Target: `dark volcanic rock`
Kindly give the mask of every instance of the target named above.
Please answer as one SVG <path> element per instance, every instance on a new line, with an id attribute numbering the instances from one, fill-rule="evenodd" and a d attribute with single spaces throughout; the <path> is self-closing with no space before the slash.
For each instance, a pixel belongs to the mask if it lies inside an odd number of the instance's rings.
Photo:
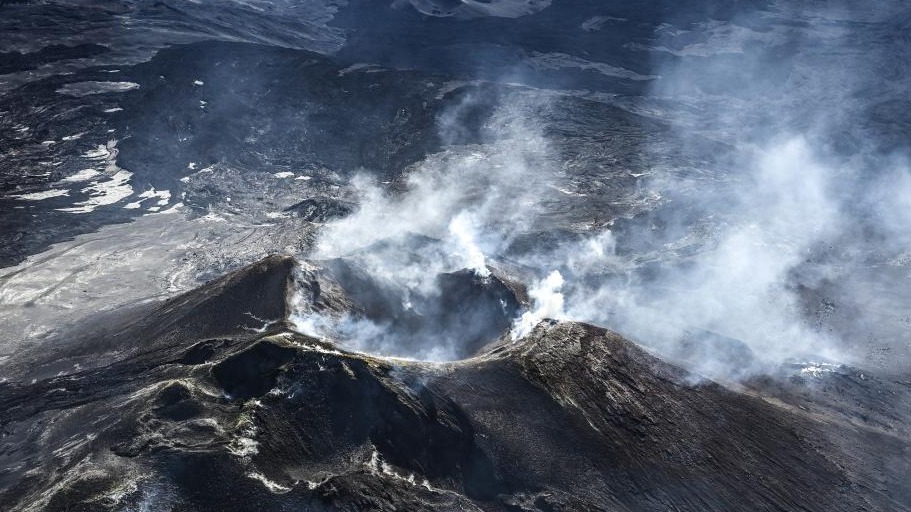
<path id="1" fill-rule="evenodd" d="M 323 197 L 315 197 L 306 199 L 287 208 L 284 210 L 311 222 L 325 222 L 335 219 L 345 217 L 354 211 L 357 206 L 353 203 L 346 201 Z"/>
<path id="2" fill-rule="evenodd" d="M 732 391 L 663 362 L 613 332 L 572 322 L 543 322 L 524 340 L 503 343 L 477 358 L 442 365 L 385 359 L 350 353 L 281 327 L 293 284 L 306 287 L 326 307 L 346 303 L 328 287 L 313 291 L 310 270 L 294 271 L 291 259 L 274 257 L 153 308 L 146 316 L 127 315 L 121 332 L 99 334 L 93 339 L 114 352 L 101 364 L 67 374 L 0 384 L 0 426 L 4 440 L 0 463 L 0 500 L 8 510 L 123 510 L 150 504 L 184 510 L 665 510 L 907 510 L 908 438 L 904 432 L 866 425 L 861 429 L 824 412 L 838 392 L 831 390 L 813 412 L 760 396 Z M 248 324 L 250 311 L 278 324 L 267 330 Z M 896 408 L 907 407 L 911 393 L 889 387 Z M 848 397 L 838 402 L 843 411 L 857 407 Z M 813 405 L 816 395 L 805 391 L 802 404 Z M 781 386 L 778 400 L 794 393 Z"/>
<path id="3" fill-rule="evenodd" d="M 11 52 L 6 53 L 0 52 L 0 75 L 14 72 L 31 70 L 48 63 L 69 59 L 89 58 L 108 51 L 106 46 L 95 44 L 81 44 L 76 46 L 50 45 L 42 48 L 38 51 L 29 53 Z"/>
<path id="4" fill-rule="evenodd" d="M 282 368 L 293 360 L 296 350 L 292 347 L 283 346 L 273 343 L 259 342 L 249 348 L 222 361 L 214 366 L 212 370 L 212 376 L 231 398 L 243 399 L 262 396 L 275 386 L 277 378 Z"/>

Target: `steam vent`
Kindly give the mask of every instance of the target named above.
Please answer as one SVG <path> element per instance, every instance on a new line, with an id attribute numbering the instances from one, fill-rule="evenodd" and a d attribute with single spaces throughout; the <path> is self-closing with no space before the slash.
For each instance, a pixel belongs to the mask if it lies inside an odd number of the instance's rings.
<path id="1" fill-rule="evenodd" d="M 0 511 L 624 511 L 911 511 L 911 125 L 910 8 L 901 0 L 867 2 L 684 0 L 637 3 L 600 0 L 0 0 Z"/>

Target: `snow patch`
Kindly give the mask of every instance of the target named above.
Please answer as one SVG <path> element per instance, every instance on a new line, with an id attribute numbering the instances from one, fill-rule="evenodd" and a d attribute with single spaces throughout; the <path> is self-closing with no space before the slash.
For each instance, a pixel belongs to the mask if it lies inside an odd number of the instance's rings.
<path id="1" fill-rule="evenodd" d="M 132 173 L 117 166 L 116 157 L 118 153 L 116 140 L 111 140 L 105 145 L 99 145 L 96 149 L 88 151 L 82 156 L 86 158 L 97 161 L 104 161 L 105 167 L 103 175 L 110 178 L 104 181 L 100 180 L 93 181 L 88 187 L 83 188 L 81 192 L 90 195 L 89 199 L 77 203 L 72 207 L 58 209 L 58 211 L 73 213 L 89 213 L 99 207 L 114 204 L 132 195 L 133 191 L 130 181 Z"/>
<path id="2" fill-rule="evenodd" d="M 251 472 L 246 474 L 246 476 L 252 479 L 256 480 L 260 482 L 271 492 L 279 494 L 287 492 L 291 490 L 291 487 L 284 486 L 270 480 L 265 476 L 258 472 Z"/>
<path id="3" fill-rule="evenodd" d="M 100 145 L 95 148 L 84 153 L 83 157 L 94 160 L 105 160 L 109 158 L 111 153 L 108 147 L 112 145 L 110 143 L 107 145 Z"/>
<path id="4" fill-rule="evenodd" d="M 10 196 L 11 197 L 22 200 L 34 201 L 69 195 L 69 190 L 63 189 L 51 189 L 45 191 L 23 194 Z"/>
<path id="5" fill-rule="evenodd" d="M 153 187 L 139 195 L 139 197 L 146 198 L 160 198 L 156 205 L 162 206 L 166 205 L 170 202 L 171 194 L 170 190 L 166 190 L 156 191 Z"/>
<path id="6" fill-rule="evenodd" d="M 80 182 L 87 181 L 92 178 L 102 173 L 94 169 L 90 168 L 86 168 L 70 176 L 63 178 L 60 182 Z"/>
<path id="7" fill-rule="evenodd" d="M 55 91 L 59 94 L 64 94 L 77 97 L 82 97 L 96 94 L 124 92 L 140 88 L 139 84 L 132 82 L 115 82 L 93 81 L 79 82 L 66 84 Z"/>
<path id="8" fill-rule="evenodd" d="M 177 213 L 181 210 L 180 209 L 184 207 L 184 203 L 180 202 L 178 202 L 171 207 L 167 209 L 160 212 L 160 214 L 164 215 L 165 214 Z"/>
<path id="9" fill-rule="evenodd" d="M 73 207 L 57 209 L 61 211 L 72 213 L 90 213 L 99 207 L 114 204 L 132 195 L 133 189 L 129 183 L 132 176 L 131 172 L 122 169 L 118 171 L 106 181 L 98 181 L 91 183 L 93 184 L 81 190 L 91 196 L 85 201 L 75 203 Z"/>
<path id="10" fill-rule="evenodd" d="M 170 203 L 171 193 L 169 190 L 165 190 L 157 191 L 154 187 L 138 195 L 139 200 L 128 204 L 123 207 L 126 209 L 136 209 L 140 208 L 143 202 L 150 199 L 158 199 L 156 205 L 149 208 L 150 211 L 157 211 L 161 206 L 165 206 Z"/>

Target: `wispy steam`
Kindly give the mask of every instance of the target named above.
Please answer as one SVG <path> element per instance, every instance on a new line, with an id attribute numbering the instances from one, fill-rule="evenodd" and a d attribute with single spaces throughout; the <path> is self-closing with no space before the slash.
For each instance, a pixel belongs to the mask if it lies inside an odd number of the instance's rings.
<path id="1" fill-rule="evenodd" d="M 462 260 L 460 266 L 471 270 L 481 277 L 488 277 L 490 272 L 485 263 L 485 256 L 475 242 L 475 232 L 474 221 L 470 215 L 465 212 L 461 212 L 449 222 L 449 235 L 453 242 L 454 250 L 452 254 Z"/>
<path id="2" fill-rule="evenodd" d="M 743 176 L 739 186 L 727 189 L 731 197 L 713 213 L 725 219 L 709 236 L 695 242 L 699 253 L 684 259 L 670 254 L 655 275 L 633 274 L 615 266 L 602 269 L 603 280 L 599 282 L 592 274 L 612 259 L 601 246 L 590 241 L 574 247 L 566 259 L 588 277 L 568 293 L 569 316 L 605 324 L 629 334 L 669 355 L 683 357 L 680 342 L 693 335 L 694 329 L 712 332 L 746 343 L 760 359 L 775 361 L 807 354 L 837 357 L 826 334 L 812 330 L 805 321 L 792 274 L 818 246 L 839 232 L 840 222 L 836 204 L 828 192 L 828 168 L 820 164 L 802 138 L 798 137 L 752 153 L 755 167 L 738 169 Z M 706 371 L 718 371 L 709 353 L 700 361 L 690 361 Z M 684 238 L 696 236 L 686 231 L 679 235 Z M 647 231 L 633 236 L 648 236 Z M 748 366 L 752 361 L 739 361 Z"/>
<path id="3" fill-rule="evenodd" d="M 563 276 L 556 269 L 529 290 L 529 295 L 532 300 L 532 308 L 524 313 L 515 323 L 511 332 L 511 336 L 513 340 L 519 339 L 529 334 L 539 322 L 545 319 L 552 319 L 559 320 L 565 318 L 564 305 L 564 297 L 561 292 L 564 282 Z"/>
<path id="4" fill-rule="evenodd" d="M 500 253 L 514 234 L 526 231 L 535 218 L 536 202 L 546 187 L 549 164 L 545 159 L 548 145 L 539 132 L 529 127 L 520 112 L 525 104 L 509 103 L 500 105 L 484 128 L 490 141 L 482 145 L 453 145 L 408 169 L 401 185 L 392 190 L 363 173 L 351 182 L 352 193 L 360 198 L 357 212 L 324 226 L 316 251 L 307 257 L 328 262 L 341 258 L 370 277 L 371 300 L 385 301 L 383 315 L 349 315 L 332 319 L 311 313 L 297 315 L 298 329 L 337 340 L 350 348 L 384 354 L 425 359 L 451 359 L 465 355 L 469 346 L 485 341 L 484 326 L 498 325 L 503 315 L 510 315 L 504 327 L 508 328 L 514 313 L 505 299 L 493 300 L 494 290 L 487 256 Z M 464 101 L 438 117 L 442 140 L 456 140 Z M 452 304 L 453 286 L 468 294 L 463 285 L 488 298 L 482 300 L 469 294 L 465 300 L 478 300 L 478 304 Z M 438 318 L 450 323 L 425 332 L 424 322 Z M 465 268 L 479 280 L 469 285 L 467 276 L 447 277 Z M 449 309 L 458 310 L 461 321 L 451 321 Z"/>
<path id="5" fill-rule="evenodd" d="M 632 272 L 609 270 L 602 285 L 583 279 L 576 289 L 566 291 L 569 316 L 606 324 L 712 375 L 735 377 L 790 358 L 811 356 L 858 363 L 876 346 L 907 351 L 908 342 L 901 342 L 896 312 L 907 300 L 908 268 L 901 255 L 908 253 L 907 202 L 895 190 L 907 189 L 908 169 L 894 153 L 907 151 L 905 146 L 882 147 L 885 139 L 875 134 L 888 129 L 868 113 L 895 93 L 869 77 L 895 55 L 869 54 L 864 39 L 878 37 L 844 22 L 858 17 L 832 5 L 803 11 L 787 8 L 777 13 L 746 9 L 728 23 L 713 22 L 684 28 L 704 30 L 707 38 L 686 44 L 674 38 L 686 33 L 667 29 L 652 50 L 661 64 L 653 94 L 672 106 L 661 115 L 676 128 L 676 138 L 697 151 L 712 151 L 715 162 L 704 169 L 675 169 L 654 175 L 646 185 L 668 199 L 653 217 L 663 223 L 657 230 L 645 223 L 627 229 L 618 250 L 635 266 Z M 863 303 L 873 289 L 888 290 L 889 299 Z M 804 20 L 807 28 L 798 31 L 788 20 Z M 723 140 L 727 146 L 710 146 L 704 138 Z M 651 248 L 651 253 L 638 253 L 631 246 Z M 664 51 L 680 58 L 667 59 Z"/>
<path id="6" fill-rule="evenodd" d="M 687 45 L 671 39 L 688 32 L 659 28 L 656 45 L 641 50 L 657 55 L 653 98 L 663 100 L 657 114 L 672 127 L 670 138 L 698 158 L 679 167 L 640 169 L 651 176 L 640 183 L 641 193 L 664 198 L 655 211 L 616 221 L 614 232 L 596 226 L 567 228 L 548 217 L 562 158 L 528 104 L 549 97 L 546 93 L 509 94 L 485 127 L 489 140 L 479 145 L 452 145 L 409 169 L 398 192 L 390 192 L 364 175 L 352 181 L 361 208 L 353 215 L 326 225 L 315 258 L 326 259 L 355 255 L 366 272 L 393 290 L 404 311 L 418 303 L 412 298 L 442 295 L 437 275 L 469 268 L 478 278 L 490 278 L 490 267 L 506 259 L 545 279 L 530 284 L 528 309 L 513 319 L 511 337 L 523 337 L 543 318 L 566 318 L 605 325 L 714 376 L 738 377 L 793 357 L 817 357 L 849 362 L 865 352 L 848 342 L 887 314 L 864 303 L 873 280 L 882 285 L 897 275 L 907 284 L 911 236 L 911 175 L 899 148 L 884 152 L 860 117 L 870 108 L 858 99 L 858 88 L 870 86 L 858 77 L 836 80 L 859 55 L 851 44 L 850 27 L 823 12 L 783 14 L 808 22 L 802 32 L 764 12 L 745 11 L 732 22 L 708 22 L 680 28 L 704 31 L 705 38 Z M 333 335 L 351 340 L 353 346 L 413 357 L 449 358 L 458 352 L 458 332 L 439 332 L 420 346 L 402 344 L 392 325 L 356 317 L 333 322 Z M 459 140 L 462 104 L 439 116 L 439 132 L 445 141 Z M 529 236 L 542 240 L 562 229 L 556 243 L 527 243 L 517 251 L 514 241 Z M 667 139 L 642 149 L 647 155 L 664 152 Z M 438 241 L 415 248 L 413 234 Z M 308 319 L 308 328 L 329 325 Z M 835 309 L 840 321 L 825 316 Z"/>

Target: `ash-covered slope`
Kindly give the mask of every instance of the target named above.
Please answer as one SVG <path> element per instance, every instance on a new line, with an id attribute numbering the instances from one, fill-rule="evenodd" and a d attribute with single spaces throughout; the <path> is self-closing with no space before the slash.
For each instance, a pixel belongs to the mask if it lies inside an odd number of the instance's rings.
<path id="1" fill-rule="evenodd" d="M 123 313 L 118 331 L 72 333 L 70 339 L 82 354 L 108 354 L 53 376 L 43 375 L 59 355 L 41 357 L 47 364 L 0 385 L 0 424 L 4 436 L 0 459 L 0 501 L 13 510 L 129 510 L 149 507 L 183 510 L 907 510 L 908 437 L 901 432 L 852 425 L 836 417 L 771 403 L 758 395 L 735 392 L 667 364 L 611 331 L 574 322 L 544 322 L 525 338 L 458 362 L 438 364 L 379 358 L 343 351 L 332 344 L 288 330 L 291 295 L 303 296 L 314 310 L 341 312 L 353 306 L 343 289 L 327 286 L 326 277 L 309 268 L 296 270 L 292 259 L 271 257 L 194 291 L 143 310 Z M 897 406 L 909 403 L 908 392 L 893 397 Z"/>

